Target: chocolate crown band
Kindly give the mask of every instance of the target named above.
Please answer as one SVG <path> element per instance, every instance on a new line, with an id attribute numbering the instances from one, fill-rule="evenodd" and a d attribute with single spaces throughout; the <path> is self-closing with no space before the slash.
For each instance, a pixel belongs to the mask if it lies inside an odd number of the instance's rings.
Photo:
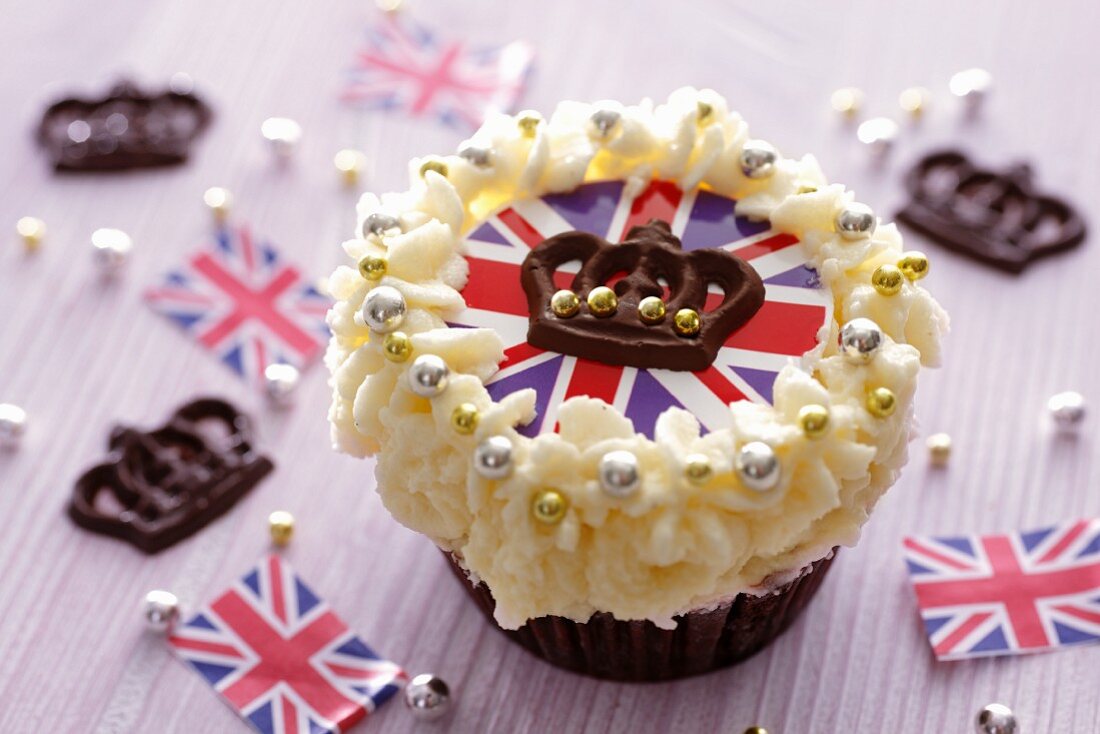
<path id="1" fill-rule="evenodd" d="M 183 405 L 164 426 L 149 432 L 119 426 L 110 435 L 108 460 L 88 470 L 76 482 L 69 508 L 69 515 L 76 524 L 89 530 L 126 540 L 147 553 L 157 552 L 189 536 L 226 512 L 275 467 L 270 460 L 252 450 L 250 420 L 228 402 L 207 397 Z"/>
<path id="2" fill-rule="evenodd" d="M 704 370 L 712 363 L 725 340 L 755 314 L 764 302 L 764 284 L 754 269 L 742 259 L 721 249 L 700 249 L 686 253 L 666 222 L 653 220 L 646 225 L 632 228 L 623 242 L 615 245 L 593 234 L 575 231 L 555 235 L 536 246 L 524 260 L 521 277 L 529 308 L 528 342 L 533 346 L 611 364 L 687 371 Z M 598 317 L 582 306 L 576 315 L 566 318 L 556 316 L 550 302 L 557 289 L 553 274 L 571 260 L 582 263 L 570 287 L 583 300 L 596 287 L 608 284 L 618 273 L 626 275 L 611 286 L 618 298 L 618 308 L 610 316 Z M 638 307 L 644 297 L 663 297 L 669 317 L 657 323 L 645 323 L 639 318 Z M 698 332 L 686 337 L 674 329 L 674 314 L 684 308 L 697 312 L 700 319 Z M 708 287 L 717 286 L 723 293 L 720 304 L 707 311 Z M 670 294 L 665 299 L 665 283 Z"/>
<path id="3" fill-rule="evenodd" d="M 59 100 L 46 109 L 38 128 L 38 141 L 46 149 L 56 170 L 77 172 L 118 170 L 179 164 L 186 160 L 191 143 L 208 125 L 212 115 L 208 106 L 194 94 L 168 91 L 153 95 L 147 94 L 131 83 L 123 80 L 104 97 L 96 99 L 70 98 Z"/>
<path id="4" fill-rule="evenodd" d="M 1031 168 L 1024 163 L 1000 173 L 977 167 L 962 152 L 946 151 L 925 156 L 907 175 L 906 185 L 912 199 L 896 218 L 956 251 L 1010 272 L 1020 272 L 1032 261 L 1042 256 L 1074 247 L 1084 241 L 1086 226 L 1076 210 L 1063 200 L 1039 193 L 1033 186 Z"/>

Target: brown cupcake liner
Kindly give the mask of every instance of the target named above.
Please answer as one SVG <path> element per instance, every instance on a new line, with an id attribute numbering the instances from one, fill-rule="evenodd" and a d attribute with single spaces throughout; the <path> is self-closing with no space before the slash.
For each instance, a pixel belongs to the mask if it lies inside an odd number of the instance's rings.
<path id="1" fill-rule="evenodd" d="M 736 664 L 759 652 L 793 623 L 819 588 L 836 553 L 812 563 L 810 571 L 765 597 L 740 594 L 730 601 L 712 610 L 691 612 L 675 617 L 677 624 L 673 630 L 661 629 L 648 620 L 621 621 L 604 612 L 598 613 L 582 624 L 555 615 L 531 619 L 516 631 L 499 628 L 493 617 L 495 602 L 489 589 L 483 582 L 474 587 L 453 556 L 445 553 L 455 574 L 493 626 L 533 654 L 558 667 L 599 678 L 627 681 L 657 681 L 693 676 Z"/>

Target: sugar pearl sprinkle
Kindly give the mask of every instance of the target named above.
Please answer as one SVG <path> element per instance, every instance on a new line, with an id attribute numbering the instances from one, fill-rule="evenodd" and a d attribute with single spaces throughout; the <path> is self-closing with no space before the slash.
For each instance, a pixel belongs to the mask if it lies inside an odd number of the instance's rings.
<path id="1" fill-rule="evenodd" d="M 23 408 L 10 403 L 0 403 L 0 449 L 11 450 L 18 446 L 26 432 L 27 414 Z"/>
<path id="2" fill-rule="evenodd" d="M 208 188 L 204 193 L 203 198 L 204 204 L 210 209 L 216 221 L 223 221 L 227 218 L 232 202 L 232 196 L 229 190 L 225 188 L 216 186 Z"/>
<path id="3" fill-rule="evenodd" d="M 16 231 L 23 244 L 26 251 L 31 252 L 37 250 L 45 236 L 46 230 L 46 226 L 43 220 L 35 217 L 27 216 L 19 219 L 16 224 Z"/>
<path id="4" fill-rule="evenodd" d="M 976 717 L 975 724 L 975 731 L 979 734 L 1017 734 L 1018 730 L 1016 718 L 1011 709 L 1003 704 L 997 703 L 992 703 L 983 707 Z"/>
<path id="5" fill-rule="evenodd" d="M 297 122 L 290 118 L 278 117 L 274 117 L 264 120 L 261 126 L 261 133 L 275 155 L 281 159 L 288 158 L 294 151 L 302 136 L 302 128 Z"/>
<path id="6" fill-rule="evenodd" d="M 833 110 L 847 118 L 854 118 L 859 114 L 863 100 L 863 95 L 862 91 L 854 87 L 843 87 L 833 92 L 830 98 L 830 103 Z"/>
<path id="7" fill-rule="evenodd" d="M 286 546 L 291 540 L 293 536 L 295 521 L 293 515 L 288 511 L 278 510 L 271 513 L 268 518 L 269 532 L 273 544 L 280 547 Z"/>
<path id="8" fill-rule="evenodd" d="M 930 462 L 933 466 L 940 467 L 946 466 L 950 458 L 952 450 L 952 440 L 949 434 L 943 433 L 936 433 L 929 436 L 926 441 Z"/>
<path id="9" fill-rule="evenodd" d="M 1076 391 L 1066 391 L 1053 395 L 1047 402 L 1048 411 L 1056 427 L 1060 430 L 1066 432 L 1076 431 L 1083 422 L 1086 416 L 1086 406 L 1084 397 Z"/>

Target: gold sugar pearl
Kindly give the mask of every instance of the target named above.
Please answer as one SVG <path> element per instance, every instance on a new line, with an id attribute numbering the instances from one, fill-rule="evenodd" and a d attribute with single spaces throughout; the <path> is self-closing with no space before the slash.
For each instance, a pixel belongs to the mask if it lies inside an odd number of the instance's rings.
<path id="1" fill-rule="evenodd" d="M 372 281 L 380 280 L 387 273 L 387 260 L 383 257 L 368 255 L 359 260 L 358 268 L 361 275 L 366 279 Z"/>
<path id="2" fill-rule="evenodd" d="M 924 253 L 917 251 L 911 251 L 903 254 L 902 258 L 898 261 L 897 266 L 903 275 L 911 281 L 916 281 L 925 277 L 928 273 L 930 265 L 927 257 Z"/>
<path id="3" fill-rule="evenodd" d="M 767 730 L 763 727 L 757 726 L 751 726 L 745 730 L 743 734 L 768 734 Z"/>
<path id="4" fill-rule="evenodd" d="M 699 334 L 701 327 L 701 317 L 694 309 L 679 309 L 674 316 L 674 326 L 675 330 L 679 335 L 687 337 L 693 337 Z"/>
<path id="5" fill-rule="evenodd" d="M 709 103 L 701 100 L 697 101 L 697 116 L 696 121 L 698 125 L 708 125 L 711 120 L 714 110 L 713 106 Z"/>
<path id="6" fill-rule="evenodd" d="M 866 398 L 866 407 L 869 413 L 878 418 L 886 418 L 890 416 L 895 412 L 897 405 L 896 397 L 892 391 L 884 387 L 879 387 L 868 391 Z"/>
<path id="7" fill-rule="evenodd" d="M 410 338 L 403 332 L 395 331 L 385 335 L 383 342 L 383 354 L 387 360 L 397 363 L 401 363 L 407 361 L 412 353 L 412 346 Z"/>
<path id="8" fill-rule="evenodd" d="M 859 113 L 863 99 L 863 95 L 862 91 L 854 87 L 844 87 L 833 92 L 830 98 L 830 104 L 835 111 L 849 118 L 853 118 Z"/>
<path id="9" fill-rule="evenodd" d="M 449 172 L 447 164 L 443 160 L 436 158 L 430 158 L 422 163 L 419 169 L 419 173 L 421 177 L 425 177 L 428 171 L 433 171 L 446 178 Z"/>
<path id="10" fill-rule="evenodd" d="M 952 440 L 949 434 L 943 433 L 937 433 L 929 436 L 926 441 L 926 445 L 929 453 L 929 459 L 932 464 L 939 467 L 945 466 L 948 462 L 952 451 Z"/>
<path id="11" fill-rule="evenodd" d="M 641 300 L 638 306 L 638 313 L 639 317 L 642 322 L 650 325 L 657 324 L 664 320 L 666 313 L 666 304 L 658 297 L 652 295 Z"/>
<path id="12" fill-rule="evenodd" d="M 276 545 L 282 547 L 289 543 L 293 536 L 295 519 L 292 514 L 286 511 L 279 510 L 271 513 L 268 518 L 269 531 L 272 542 Z"/>
<path id="13" fill-rule="evenodd" d="M 700 453 L 687 455 L 684 462 L 684 473 L 688 480 L 695 484 L 702 484 L 708 481 L 713 474 L 713 470 L 708 456 Z"/>
<path id="14" fill-rule="evenodd" d="M 463 435 L 468 435 L 474 433 L 479 421 L 479 412 L 476 406 L 471 403 L 462 403 L 454 409 L 451 415 L 451 424 L 455 431 Z"/>
<path id="15" fill-rule="evenodd" d="M 546 525 L 556 525 L 564 519 L 568 506 L 566 498 L 558 491 L 551 489 L 545 489 L 536 493 L 532 499 L 531 506 L 531 513 L 535 520 Z"/>
<path id="16" fill-rule="evenodd" d="M 799 424 L 805 436 L 811 439 L 816 439 L 825 435 L 829 429 L 830 415 L 829 410 L 824 405 L 810 404 L 802 407 L 799 412 L 798 417 Z"/>
<path id="17" fill-rule="evenodd" d="M 587 298 L 587 303 L 589 312 L 598 317 L 607 317 L 612 315 L 617 311 L 618 305 L 618 298 L 615 293 L 611 288 L 604 286 L 599 286 L 591 290 Z"/>
<path id="18" fill-rule="evenodd" d="M 221 187 L 210 187 L 204 192 L 203 197 L 204 204 L 211 210 L 216 221 L 222 222 L 227 218 L 232 201 L 232 195 L 228 189 Z"/>
<path id="19" fill-rule="evenodd" d="M 531 138 L 535 137 L 539 126 L 543 120 L 542 116 L 538 112 L 531 110 L 527 110 L 517 114 L 517 125 L 524 137 Z"/>
<path id="20" fill-rule="evenodd" d="M 570 318 L 576 315 L 580 309 L 580 298 L 572 291 L 565 288 L 554 293 L 551 298 L 551 309 L 555 316 L 562 318 Z"/>
<path id="21" fill-rule="evenodd" d="M 360 174 L 365 165 L 366 157 L 361 151 L 353 149 L 342 149 L 336 153 L 333 160 L 335 168 L 341 174 L 341 178 L 344 184 L 349 187 L 356 185 L 358 182 Z"/>
<path id="22" fill-rule="evenodd" d="M 45 223 L 39 218 L 27 216 L 19 219 L 16 224 L 16 232 L 21 239 L 27 252 L 32 252 L 38 249 L 45 235 L 46 229 Z"/>
<path id="23" fill-rule="evenodd" d="M 897 294 L 901 289 L 905 279 L 900 269 L 896 266 L 887 264 L 878 267 L 872 275 L 871 282 L 876 291 L 880 294 L 886 296 L 892 296 Z"/>
<path id="24" fill-rule="evenodd" d="M 898 101 L 899 105 L 904 112 L 914 118 L 918 118 L 923 115 L 931 95 L 928 89 L 923 87 L 911 87 L 902 91 L 899 96 Z"/>

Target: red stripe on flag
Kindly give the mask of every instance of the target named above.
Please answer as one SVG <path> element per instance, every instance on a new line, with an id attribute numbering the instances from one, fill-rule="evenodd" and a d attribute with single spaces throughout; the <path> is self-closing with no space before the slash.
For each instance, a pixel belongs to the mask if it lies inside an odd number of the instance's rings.
<path id="1" fill-rule="evenodd" d="M 539 233 L 537 229 L 512 208 L 508 208 L 497 214 L 496 218 L 525 243 L 530 247 L 533 248 L 542 242 L 545 238 Z"/>
<path id="2" fill-rule="evenodd" d="M 271 597 L 273 605 L 273 611 L 277 618 L 285 624 L 287 622 L 287 618 L 283 588 L 283 581 L 281 573 L 281 566 L 278 560 L 275 556 L 271 556 L 268 560 L 269 568 L 269 574 L 271 582 Z"/>
<path id="3" fill-rule="evenodd" d="M 930 557 L 942 564 L 958 570 L 970 570 L 973 566 L 958 561 L 944 554 L 938 552 L 918 542 L 912 538 L 906 538 L 903 542 L 904 547 Z"/>
<path id="4" fill-rule="evenodd" d="M 577 395 L 586 395 L 590 397 L 600 399 L 609 404 L 613 403 L 622 375 L 623 367 L 596 362 L 581 358 L 577 358 L 564 399 L 566 400 Z"/>
<path id="5" fill-rule="evenodd" d="M 285 694 L 282 697 L 283 706 L 282 717 L 283 715 L 284 730 L 285 734 L 298 734 L 298 730 L 297 709 Z"/>
<path id="6" fill-rule="evenodd" d="M 1088 528 L 1089 523 L 1085 521 L 1078 521 L 1064 534 L 1062 538 L 1039 559 L 1040 563 L 1050 562 L 1054 560 L 1070 546 Z"/>
<path id="7" fill-rule="evenodd" d="M 243 657 L 237 649 L 229 645 L 188 638 L 186 637 L 170 636 L 169 641 L 175 648 L 205 652 L 240 659 Z"/>
<path id="8" fill-rule="evenodd" d="M 326 662 L 326 667 L 335 674 L 345 678 L 363 680 L 367 680 L 385 675 L 391 675 L 391 671 L 366 670 L 329 662 Z"/>
<path id="9" fill-rule="evenodd" d="M 529 314 L 526 296 L 519 281 L 519 267 L 513 264 L 498 262 L 469 256 L 469 278 L 462 292 L 468 307 L 527 318 Z"/>
<path id="10" fill-rule="evenodd" d="M 1067 605 L 1060 605 L 1053 608 L 1064 614 L 1096 624 L 1100 625 L 1100 613 L 1090 611 Z"/>
<path id="11" fill-rule="evenodd" d="M 993 615 L 989 612 L 983 612 L 974 615 L 948 635 L 938 644 L 934 648 L 936 654 L 942 656 L 950 653 L 954 647 L 969 635 L 979 626 Z"/>
<path id="12" fill-rule="evenodd" d="M 725 404 L 748 399 L 745 395 L 724 375 L 713 365 L 704 370 L 693 373 L 709 390 Z"/>
<path id="13" fill-rule="evenodd" d="M 785 249 L 799 242 L 796 236 L 784 233 L 780 233 L 762 240 L 744 246 L 731 251 L 735 255 L 745 260 L 749 260 Z"/>
<path id="14" fill-rule="evenodd" d="M 505 358 L 500 366 L 500 370 L 504 369 L 521 362 L 544 353 L 544 350 L 532 346 L 526 342 L 523 342 L 505 350 Z"/>
<path id="15" fill-rule="evenodd" d="M 620 232 L 609 233 L 608 239 L 613 242 L 622 241 L 632 227 L 646 224 L 653 219 L 660 219 L 671 224 L 683 196 L 681 189 L 674 182 L 653 180 L 643 192 L 632 201 L 630 212 Z"/>
<path id="16" fill-rule="evenodd" d="M 801 355 L 817 345 L 817 334 L 825 319 L 826 310 L 823 306 L 795 304 L 767 300 L 750 321 L 735 332 L 725 342 L 725 346 L 748 350 L 791 355 Z"/>

